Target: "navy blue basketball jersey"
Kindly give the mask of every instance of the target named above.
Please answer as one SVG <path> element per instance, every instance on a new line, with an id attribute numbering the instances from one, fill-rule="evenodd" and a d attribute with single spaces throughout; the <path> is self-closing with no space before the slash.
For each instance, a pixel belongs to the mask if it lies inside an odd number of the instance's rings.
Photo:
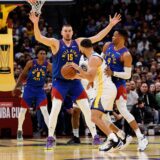
<path id="1" fill-rule="evenodd" d="M 119 50 L 115 50 L 114 48 L 114 44 L 112 43 L 111 43 L 108 48 L 104 54 L 105 54 L 105 58 L 107 66 L 109 66 L 110 67 L 112 71 L 120 72 L 124 72 L 124 66 L 120 59 L 121 59 L 121 56 L 125 53 L 123 52 L 127 52 L 129 50 L 125 47 Z M 123 79 L 115 77 L 112 77 L 112 79 L 116 86 L 118 87 L 122 85 L 125 85 L 126 81 Z"/>
<path id="2" fill-rule="evenodd" d="M 63 40 L 60 40 L 59 43 L 60 43 L 59 45 L 59 49 L 56 55 L 52 55 L 52 80 L 57 79 L 64 79 L 62 75 L 61 74 L 61 70 L 62 66 L 66 64 L 67 63 L 73 62 L 77 64 L 79 64 L 80 59 L 81 55 L 77 42 L 74 40 L 72 40 L 71 44 L 68 48 L 68 45 L 67 47 Z"/>
<path id="3" fill-rule="evenodd" d="M 47 72 L 47 67 L 48 63 L 46 60 L 43 65 L 40 65 L 38 64 L 36 59 L 33 60 L 33 65 L 31 69 L 29 71 L 27 77 L 27 86 L 39 87 L 43 87 L 44 85 Z"/>

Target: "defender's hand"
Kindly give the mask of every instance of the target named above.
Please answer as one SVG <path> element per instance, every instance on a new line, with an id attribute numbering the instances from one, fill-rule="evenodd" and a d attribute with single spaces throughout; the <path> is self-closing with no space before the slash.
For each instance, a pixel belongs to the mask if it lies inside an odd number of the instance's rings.
<path id="1" fill-rule="evenodd" d="M 114 26 L 119 22 L 121 21 L 121 15 L 116 13 L 115 14 L 113 18 L 110 16 L 109 17 L 109 23 L 113 26 Z"/>
<path id="2" fill-rule="evenodd" d="M 27 0 L 28 3 L 34 4 L 37 0 Z"/>
<path id="3" fill-rule="evenodd" d="M 29 17 L 33 24 L 34 23 L 38 23 L 39 21 L 39 17 L 41 16 L 37 16 L 35 12 L 30 12 Z"/>
<path id="4" fill-rule="evenodd" d="M 110 69 L 111 68 L 107 66 L 104 71 L 105 73 L 105 75 L 110 76 L 114 75 L 113 74 L 113 71 Z"/>

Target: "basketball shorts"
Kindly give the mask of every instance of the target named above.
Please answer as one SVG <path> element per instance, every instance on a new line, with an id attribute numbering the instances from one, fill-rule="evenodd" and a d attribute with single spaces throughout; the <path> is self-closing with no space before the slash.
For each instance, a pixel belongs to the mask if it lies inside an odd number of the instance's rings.
<path id="1" fill-rule="evenodd" d="M 102 91 L 99 94 L 97 91 L 96 96 L 96 97 L 93 102 L 91 108 L 91 109 L 95 109 L 105 113 L 111 111 L 113 111 L 113 106 L 117 93 L 117 89 L 115 85 L 113 85 L 115 84 L 111 82 L 108 84 L 106 84 Z"/>
<path id="2" fill-rule="evenodd" d="M 83 99 L 87 98 L 87 95 L 80 81 L 81 80 L 67 80 L 59 79 L 55 79 L 54 81 L 53 79 L 52 86 L 52 98 L 54 98 L 54 97 L 58 99 L 61 99 L 63 102 L 65 98 L 67 95 L 70 95 L 72 99 L 72 101 L 77 101 L 75 100 Z"/>
<path id="3" fill-rule="evenodd" d="M 127 100 L 127 95 L 126 86 L 122 85 L 118 87 L 117 88 L 117 93 L 116 100 L 118 100 L 122 95 L 123 99 Z"/>
<path id="4" fill-rule="evenodd" d="M 21 106 L 24 108 L 28 108 L 34 106 L 38 109 L 38 108 L 42 106 L 46 106 L 47 104 L 47 99 L 44 89 L 41 87 L 38 88 L 38 87 L 25 86 L 23 94 L 21 101 Z"/>

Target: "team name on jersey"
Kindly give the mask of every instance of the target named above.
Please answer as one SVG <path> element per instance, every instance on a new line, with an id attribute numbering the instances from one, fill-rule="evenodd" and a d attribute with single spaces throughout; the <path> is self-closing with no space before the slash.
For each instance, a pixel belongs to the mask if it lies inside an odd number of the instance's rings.
<path id="1" fill-rule="evenodd" d="M 40 68 L 35 68 L 35 70 L 34 68 L 32 72 L 33 76 L 33 79 L 37 81 L 40 81 L 42 75 L 43 78 L 44 76 L 45 78 L 45 72 L 42 68 L 38 69 Z"/>
<path id="2" fill-rule="evenodd" d="M 68 62 L 72 62 L 74 59 L 78 57 L 78 56 L 77 52 L 73 49 L 66 49 L 62 54 L 62 60 L 66 60 L 66 58 Z"/>
<path id="3" fill-rule="evenodd" d="M 111 63 L 116 64 L 116 58 L 114 53 L 108 52 L 108 53 L 104 55 L 104 57 L 107 61 L 108 65 L 109 64 Z"/>

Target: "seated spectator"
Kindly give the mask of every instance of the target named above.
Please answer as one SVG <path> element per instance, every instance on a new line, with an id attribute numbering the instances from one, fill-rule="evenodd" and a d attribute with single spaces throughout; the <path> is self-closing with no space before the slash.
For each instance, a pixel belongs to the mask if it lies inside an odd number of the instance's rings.
<path id="1" fill-rule="evenodd" d="M 133 106 L 133 105 L 137 104 L 138 96 L 138 94 L 134 91 L 131 90 L 131 86 L 130 82 L 128 82 L 126 83 L 127 97 L 127 107 L 130 111 L 131 109 Z"/>
<path id="2" fill-rule="evenodd" d="M 136 93 L 136 85 L 135 81 L 130 81 L 130 87 L 131 91 L 135 91 Z"/>
<path id="3" fill-rule="evenodd" d="M 133 106 L 131 110 L 132 115 L 134 116 L 136 121 L 137 121 L 138 124 L 141 129 L 142 130 L 144 131 L 145 130 L 144 125 L 144 124 L 148 124 L 153 122 L 153 115 L 152 110 L 145 106 L 145 103 L 143 98 L 138 98 L 138 103 Z"/>
<path id="4" fill-rule="evenodd" d="M 145 36 L 144 36 L 142 40 L 138 43 L 137 47 L 137 51 L 140 55 L 144 55 L 143 54 L 144 51 L 148 51 L 149 49 L 149 42 Z"/>
<path id="5" fill-rule="evenodd" d="M 153 76 L 151 72 L 148 72 L 146 75 L 146 81 L 149 86 L 151 84 L 154 83 L 153 77 L 151 76 Z"/>
<path id="6" fill-rule="evenodd" d="M 149 50 L 144 51 L 144 59 L 147 63 L 150 59 L 153 59 L 155 57 L 156 51 L 153 47 L 153 45 L 151 44 L 149 44 Z"/>
<path id="7" fill-rule="evenodd" d="M 149 94 L 149 88 L 147 83 L 143 82 L 140 89 L 139 97 L 143 98 L 144 100 L 145 107 L 149 110 L 152 110 L 154 117 L 152 118 L 154 118 L 153 122 L 156 123 L 158 123 L 159 119 L 159 114 L 157 108 L 158 108 L 154 95 L 153 96 L 150 92 Z"/>
<path id="8" fill-rule="evenodd" d="M 140 78 L 136 80 L 136 91 L 139 95 L 140 92 L 140 88 L 142 83 L 142 80 Z"/>
<path id="9" fill-rule="evenodd" d="M 154 83 L 152 83 L 149 87 L 149 93 L 150 93 L 154 96 L 156 92 L 156 88 Z"/>

